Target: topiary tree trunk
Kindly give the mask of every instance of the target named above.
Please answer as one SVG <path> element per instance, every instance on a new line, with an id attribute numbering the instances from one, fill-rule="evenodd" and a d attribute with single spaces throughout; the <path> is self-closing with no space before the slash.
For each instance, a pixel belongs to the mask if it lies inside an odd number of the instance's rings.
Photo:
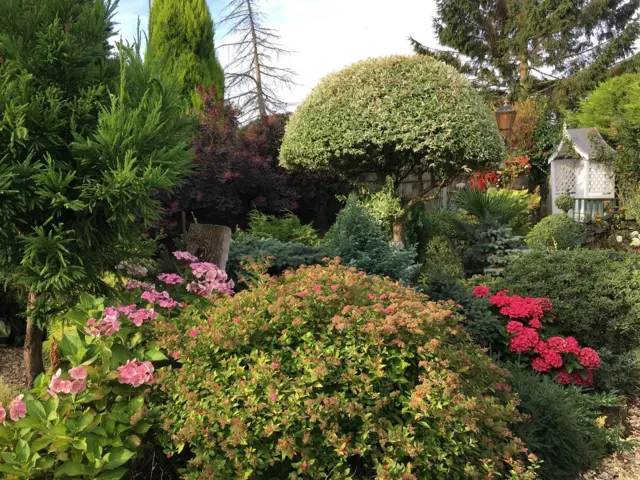
<path id="1" fill-rule="evenodd" d="M 198 256 L 201 260 L 216 264 L 220 269 L 225 270 L 228 258 L 232 231 L 229 227 L 216 225 L 202 224 L 192 224 L 189 229 L 187 244 L 187 250 L 194 255 Z"/>
<path id="2" fill-rule="evenodd" d="M 35 309 L 36 297 L 35 292 L 31 291 L 28 295 L 28 303 L 27 310 L 28 314 L 26 334 L 23 353 L 24 357 L 25 373 L 25 380 L 28 388 L 32 387 L 35 379 L 38 375 L 44 372 L 44 368 L 42 348 L 44 337 L 44 332 L 37 324 L 31 313 Z"/>

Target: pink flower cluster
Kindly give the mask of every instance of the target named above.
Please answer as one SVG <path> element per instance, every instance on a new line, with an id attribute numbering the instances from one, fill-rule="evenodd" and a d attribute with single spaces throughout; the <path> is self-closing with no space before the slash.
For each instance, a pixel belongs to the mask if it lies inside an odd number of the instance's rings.
<path id="1" fill-rule="evenodd" d="M 141 308 L 129 314 L 128 313 L 128 318 L 137 326 L 141 326 L 145 320 L 152 319 L 154 320 L 157 319 L 157 312 L 152 308 L 147 309 L 145 308 Z"/>
<path id="2" fill-rule="evenodd" d="M 113 334 L 119 330 L 121 325 L 118 320 L 120 313 L 118 310 L 112 307 L 106 307 L 101 320 L 97 321 L 93 318 L 91 318 L 87 321 L 84 331 L 91 336 L 98 337 L 102 335 L 109 336 Z"/>
<path id="3" fill-rule="evenodd" d="M 21 394 L 14 398 L 10 403 L 8 407 L 11 420 L 16 421 L 26 416 L 26 405 L 24 401 L 23 402 L 24 395 Z M 5 409 L 0 402 L 0 423 L 4 423 L 6 420 L 7 413 Z"/>
<path id="4" fill-rule="evenodd" d="M 157 276 L 158 279 L 168 285 L 174 285 L 181 284 L 185 281 L 184 280 L 181 276 L 178 275 L 173 273 L 169 274 L 168 273 L 164 273 Z"/>
<path id="5" fill-rule="evenodd" d="M 141 298 L 145 300 L 152 304 L 157 304 L 163 308 L 170 308 L 181 307 L 184 305 L 178 302 L 170 297 L 169 293 L 165 291 L 156 291 L 155 288 L 146 291 L 141 294 Z"/>
<path id="6" fill-rule="evenodd" d="M 193 292 L 203 297 L 209 297 L 213 292 L 217 292 L 229 295 L 233 293 L 234 282 L 228 279 L 227 274 L 222 270 L 218 268 L 215 264 L 204 262 L 198 263 L 191 263 L 190 267 L 194 276 L 199 280 L 189 283 L 186 287 L 188 291 Z"/>
<path id="7" fill-rule="evenodd" d="M 146 282 L 135 281 L 131 281 L 126 283 L 123 287 L 128 290 L 133 290 L 137 289 L 148 290 L 152 289 L 155 287 L 151 284 Z"/>
<path id="8" fill-rule="evenodd" d="M 174 251 L 173 254 L 176 259 L 189 262 L 197 262 L 199 259 L 195 256 L 185 251 Z"/>
<path id="9" fill-rule="evenodd" d="M 147 361 L 141 362 L 136 359 L 132 360 L 129 360 L 125 365 L 118 367 L 118 381 L 122 384 L 126 384 L 138 387 L 144 384 L 149 384 L 153 383 L 154 375 L 154 368 L 151 362 Z"/>
<path id="10" fill-rule="evenodd" d="M 55 397 L 57 393 L 76 394 L 80 393 L 86 389 L 87 372 L 85 368 L 81 366 L 70 369 L 68 373 L 71 379 L 62 379 L 62 370 L 58 369 L 56 373 L 52 377 L 47 392 Z"/>
<path id="11" fill-rule="evenodd" d="M 540 336 L 543 325 L 540 320 L 548 313 L 552 311 L 552 302 L 547 298 L 541 298 L 521 297 L 516 295 L 510 296 L 506 290 L 489 297 L 488 302 L 497 308 L 500 314 L 510 319 L 506 325 L 506 330 L 510 337 L 508 345 L 510 351 L 520 355 L 527 355 L 534 370 L 543 373 L 554 371 L 557 382 L 564 384 L 588 385 L 592 383 L 593 371 L 600 367 L 600 359 L 597 353 L 591 348 L 581 348 L 574 337 L 566 337 L 554 336 L 545 340 Z M 473 295 L 479 298 L 488 297 L 490 293 L 489 289 L 484 286 L 474 287 Z M 565 367 L 569 364 L 574 365 L 579 364 L 579 368 L 569 373 Z M 522 323 L 527 320 L 528 326 Z"/>

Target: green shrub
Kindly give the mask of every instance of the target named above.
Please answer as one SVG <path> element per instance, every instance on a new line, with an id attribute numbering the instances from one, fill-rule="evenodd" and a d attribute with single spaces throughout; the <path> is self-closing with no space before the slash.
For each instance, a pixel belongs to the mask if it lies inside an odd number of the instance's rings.
<path id="1" fill-rule="evenodd" d="M 496 287 L 509 289 L 511 293 L 526 296 L 549 298 L 553 304 L 556 320 L 549 326 L 564 335 L 572 335 L 587 346 L 598 349 L 606 347 L 616 354 L 640 347 L 640 259 L 634 255 L 605 251 L 582 249 L 567 250 L 532 250 L 527 254 L 513 258 L 502 272 L 502 278 Z"/>
<path id="2" fill-rule="evenodd" d="M 462 307 L 465 328 L 470 334 L 475 342 L 484 347 L 490 347 L 493 354 L 502 350 L 505 337 L 505 322 L 492 312 L 491 307 L 485 299 L 473 296 L 470 288 L 458 279 L 445 276 L 436 277 L 431 275 L 425 283 L 423 276 L 418 281 L 419 288 L 433 300 L 451 300 Z"/>
<path id="3" fill-rule="evenodd" d="M 562 213 L 543 218 L 526 236 L 525 242 L 530 248 L 539 250 L 544 249 L 556 249 L 560 250 L 571 249 L 584 243 L 585 237 L 585 230 L 584 226 Z"/>
<path id="4" fill-rule="evenodd" d="M 463 250 L 469 244 L 470 231 L 466 227 L 466 223 L 462 218 L 458 210 L 449 208 L 445 208 L 435 211 L 430 211 L 426 210 L 423 203 L 418 203 L 411 209 L 407 218 L 406 235 L 406 241 L 408 245 L 416 245 L 418 251 L 421 255 L 426 252 L 428 243 L 435 237 L 446 237 L 455 249 Z M 421 256 L 418 261 L 423 261 Z"/>
<path id="5" fill-rule="evenodd" d="M 603 407 L 621 406 L 621 398 L 608 394 L 589 395 L 583 392 L 580 388 L 563 386 L 555 383 L 551 377 L 532 373 L 516 366 L 509 366 L 512 373 L 510 381 L 514 391 L 520 398 L 519 410 L 527 416 L 526 420 L 513 426 L 514 434 L 522 440 L 528 448 L 543 461 L 539 473 L 540 478 L 547 480 L 571 480 L 577 478 L 579 473 L 595 466 L 611 451 L 624 446 L 620 440 L 620 429 L 605 429 L 601 411 Z"/>
<path id="6" fill-rule="evenodd" d="M 335 223 L 325 237 L 325 245 L 332 256 L 339 256 L 343 264 L 363 270 L 370 274 L 387 275 L 395 279 L 410 280 L 415 276 L 419 267 L 415 262 L 416 254 L 414 248 L 404 249 L 397 245 L 390 244 L 381 227 L 371 213 L 367 209 L 360 207 L 358 199 L 354 194 L 348 198 L 344 209 L 339 213 Z"/>
<path id="7" fill-rule="evenodd" d="M 185 474 L 192 480 L 218 478 L 376 478 L 381 480 L 427 478 L 433 479 L 496 478 L 531 479 L 534 475 L 508 430 L 507 423 L 516 421 L 515 408 L 506 392 L 498 391 L 497 384 L 505 381 L 501 371 L 482 350 L 471 343 L 447 304 L 427 302 L 425 298 L 401 284 L 334 264 L 302 268 L 279 277 L 264 279 L 234 296 L 219 300 L 210 309 L 185 311 L 177 322 L 158 328 L 163 348 L 178 355 L 181 369 L 168 369 L 160 380 L 170 399 L 159 407 L 165 417 L 164 426 L 176 449 L 187 446 L 194 455 Z M 512 468 L 504 462 L 513 459 Z"/>
<path id="8" fill-rule="evenodd" d="M 470 245 L 464 255 L 464 261 L 465 269 L 468 275 L 482 274 L 492 276 L 498 275 L 507 263 L 509 255 L 520 252 L 524 249 L 524 245 L 520 236 L 514 235 L 511 227 L 501 224 L 496 221 L 482 222 L 477 227 Z"/>
<path id="9" fill-rule="evenodd" d="M 481 221 L 488 222 L 495 221 L 503 225 L 507 225 L 522 215 L 528 212 L 529 203 L 528 194 L 523 191 L 510 190 L 502 189 L 500 190 L 493 188 L 486 190 L 478 190 L 466 187 L 457 191 L 455 197 L 455 201 L 458 206 Z"/>
<path id="10" fill-rule="evenodd" d="M 562 212 L 566 213 L 573 209 L 575 205 L 575 200 L 571 196 L 567 195 L 561 195 L 556 198 L 555 203 L 556 207 L 562 211 Z"/>
<path id="11" fill-rule="evenodd" d="M 298 217 L 291 213 L 286 214 L 283 218 L 270 215 L 266 215 L 254 210 L 249 214 L 249 228 L 246 234 L 260 238 L 272 238 L 284 242 L 300 243 L 306 245 L 317 245 L 320 241 L 318 234 L 311 225 L 303 225 Z M 242 232 L 241 236 L 246 233 Z"/>
<path id="12" fill-rule="evenodd" d="M 227 268 L 233 278 L 240 278 L 246 273 L 242 267 L 242 262 L 247 258 L 258 260 L 264 257 L 269 258 L 271 266 L 270 274 L 277 274 L 289 268 L 296 268 L 302 265 L 313 265 L 321 263 L 323 259 L 329 255 L 326 249 L 322 246 L 311 246 L 300 243 L 285 242 L 272 238 L 258 238 L 251 236 L 243 236 L 232 241 Z"/>
<path id="13" fill-rule="evenodd" d="M 602 348 L 598 350 L 601 361 L 600 368 L 597 375 L 594 376 L 594 386 L 600 391 L 617 391 L 629 395 L 636 395 L 640 386 L 640 348 L 626 352 L 614 352 L 608 348 Z"/>
<path id="14" fill-rule="evenodd" d="M 465 273 L 461 253 L 455 249 L 447 237 L 439 236 L 431 239 L 421 257 L 421 265 L 419 277 L 421 282 L 428 283 L 429 278 L 434 277 L 440 277 L 463 278 Z"/>

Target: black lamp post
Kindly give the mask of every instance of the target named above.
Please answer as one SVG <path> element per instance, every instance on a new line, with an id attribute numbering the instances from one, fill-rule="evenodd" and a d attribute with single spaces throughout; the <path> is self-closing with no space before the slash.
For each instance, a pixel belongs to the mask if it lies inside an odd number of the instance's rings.
<path id="1" fill-rule="evenodd" d="M 509 103 L 508 99 L 505 98 L 504 105 L 496 110 L 495 113 L 497 123 L 500 133 L 505 141 L 506 141 L 512 130 L 513 125 L 517 114 L 515 110 Z"/>

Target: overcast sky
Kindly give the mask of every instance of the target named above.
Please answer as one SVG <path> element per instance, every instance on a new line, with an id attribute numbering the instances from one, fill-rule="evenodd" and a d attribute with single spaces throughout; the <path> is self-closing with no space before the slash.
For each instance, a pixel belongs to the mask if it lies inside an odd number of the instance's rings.
<path id="1" fill-rule="evenodd" d="M 395 54 L 410 54 L 412 50 L 407 39 L 411 35 L 427 45 L 437 46 L 432 27 L 432 18 L 435 13 L 435 0 L 261 0 L 269 25 L 280 32 L 282 45 L 295 53 L 280 59 L 282 66 L 295 70 L 298 74 L 296 81 L 298 85 L 282 92 L 282 99 L 294 105 L 302 101 L 323 76 L 354 62 L 367 58 Z M 138 17 L 140 17 L 142 28 L 146 31 L 148 20 L 148 0 L 120 0 L 117 20 L 122 37 L 134 39 Z M 208 0 L 215 21 L 219 19 L 226 0 Z M 216 31 L 216 45 L 224 44 L 224 27 Z M 228 58 L 228 52 L 219 51 L 218 55 L 224 65 Z"/>

